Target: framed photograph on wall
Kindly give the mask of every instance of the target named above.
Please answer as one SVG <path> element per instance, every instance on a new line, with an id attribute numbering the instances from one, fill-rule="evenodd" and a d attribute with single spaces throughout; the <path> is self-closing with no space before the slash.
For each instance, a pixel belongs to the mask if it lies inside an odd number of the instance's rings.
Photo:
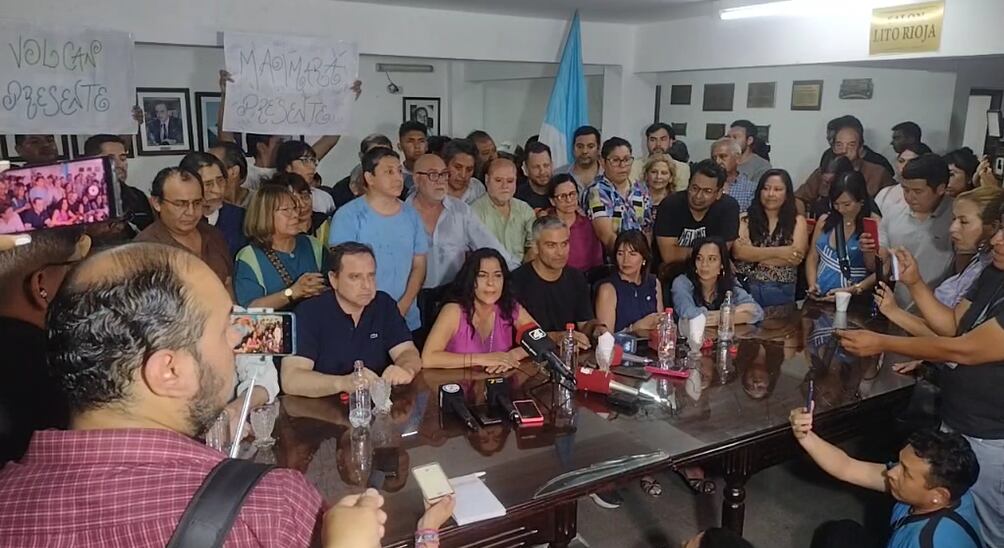
<path id="1" fill-rule="evenodd" d="M 677 138 L 687 135 L 687 131 L 688 123 L 672 123 L 671 126 Z"/>
<path id="2" fill-rule="evenodd" d="M 430 136 L 441 134 L 440 108 L 441 102 L 441 98 L 423 97 L 403 97 L 403 122 L 410 121 L 416 121 L 426 126 Z"/>
<path id="3" fill-rule="evenodd" d="M 70 137 L 73 158 L 80 158 L 85 156 L 84 151 L 84 146 L 87 140 L 92 135 L 88 134 L 82 134 L 78 135 L 74 135 Z M 130 134 L 128 135 L 118 135 L 125 142 L 127 157 L 130 158 L 135 158 L 135 136 Z"/>
<path id="4" fill-rule="evenodd" d="M 725 136 L 726 125 L 722 123 L 707 123 L 706 126 L 706 131 L 705 140 L 716 140 L 721 138 Z"/>
<path id="5" fill-rule="evenodd" d="M 137 88 L 137 104 L 143 109 L 145 119 L 138 132 L 138 155 L 143 156 L 166 155 L 179 155 L 194 151 L 190 97 L 188 88 Z"/>
<path id="6" fill-rule="evenodd" d="M 861 78 L 859 79 L 843 79 L 838 94 L 839 99 L 848 100 L 872 100 L 874 88 L 872 78 Z"/>
<path id="7" fill-rule="evenodd" d="M 770 125 L 757 125 L 756 128 L 756 135 L 758 140 L 765 143 L 769 143 L 770 133 Z"/>
<path id="8" fill-rule="evenodd" d="M 817 111 L 821 109 L 822 94 L 823 86 L 823 80 L 806 80 L 804 81 L 794 81 L 792 85 L 791 106 L 791 110 L 796 111 Z"/>
<path id="9" fill-rule="evenodd" d="M 704 88 L 703 107 L 703 111 L 732 111 L 733 109 L 735 84 L 728 83 L 722 84 L 705 84 Z"/>
<path id="10" fill-rule="evenodd" d="M 670 105 L 690 105 L 691 103 L 692 85 L 672 85 L 670 93 Z"/>
<path id="11" fill-rule="evenodd" d="M 27 143 L 30 147 L 51 147 L 55 148 L 56 154 L 56 160 L 65 160 L 69 159 L 69 143 L 66 135 L 60 135 L 47 134 L 39 136 L 31 136 L 31 141 Z M 22 162 L 26 160 L 17 152 L 17 144 L 23 141 L 30 136 L 19 134 L 9 134 L 0 136 L 0 157 L 11 162 Z"/>
<path id="12" fill-rule="evenodd" d="M 775 108 L 776 82 L 752 82 L 748 83 L 747 108 Z"/>
<path id="13" fill-rule="evenodd" d="M 218 139 L 219 131 L 217 125 L 221 96 L 220 92 L 195 92 L 196 108 L 196 115 L 198 127 L 198 140 L 199 146 L 198 150 L 205 152 L 216 145 Z"/>

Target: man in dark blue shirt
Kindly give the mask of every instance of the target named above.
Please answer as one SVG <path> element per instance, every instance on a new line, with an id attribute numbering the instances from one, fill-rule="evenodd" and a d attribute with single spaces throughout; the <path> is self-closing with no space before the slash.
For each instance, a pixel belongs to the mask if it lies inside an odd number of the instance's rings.
<path id="1" fill-rule="evenodd" d="M 328 275 L 332 291 L 302 302 L 294 311 L 296 315 L 297 355 L 283 358 L 281 373 L 282 388 L 287 394 L 311 397 L 322 397 L 351 390 L 351 377 L 355 360 L 364 361 L 366 374 L 371 380 L 381 377 L 394 385 L 408 384 L 421 368 L 420 355 L 394 300 L 387 294 L 376 289 L 376 261 L 371 247 L 355 242 L 346 242 L 332 248 L 331 269 Z"/>

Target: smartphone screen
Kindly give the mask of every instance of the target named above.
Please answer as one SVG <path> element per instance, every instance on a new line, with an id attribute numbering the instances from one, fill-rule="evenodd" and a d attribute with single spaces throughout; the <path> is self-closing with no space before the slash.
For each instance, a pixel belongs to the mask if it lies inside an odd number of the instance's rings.
<path id="1" fill-rule="evenodd" d="M 535 402 L 531 400 L 521 400 L 512 402 L 520 418 L 521 423 L 527 423 L 542 422 L 543 416 L 540 412 Z"/>
<path id="2" fill-rule="evenodd" d="M 418 484 L 426 501 L 434 501 L 445 496 L 453 494 L 454 491 L 441 467 L 437 461 L 429 464 L 413 468 L 412 475 Z"/>
<path id="3" fill-rule="evenodd" d="M 9 170 L 0 173 L 1 187 L 6 189 L 0 197 L 0 233 L 7 234 L 28 232 L 43 229 L 82 225 L 102 222 L 119 217 L 121 213 L 120 196 L 109 157 L 78 159 Z"/>
<path id="4" fill-rule="evenodd" d="M 295 317 L 292 313 L 284 312 L 272 312 L 268 313 L 237 313 L 231 315 L 231 322 L 233 326 L 241 335 L 241 340 L 233 351 L 242 354 L 273 355 L 291 355 L 296 353 L 295 336 Z"/>

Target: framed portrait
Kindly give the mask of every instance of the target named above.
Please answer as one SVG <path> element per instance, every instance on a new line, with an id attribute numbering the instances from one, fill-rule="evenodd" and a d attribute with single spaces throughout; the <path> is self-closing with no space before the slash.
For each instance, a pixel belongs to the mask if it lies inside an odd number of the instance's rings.
<path id="1" fill-rule="evenodd" d="M 791 99 L 791 110 L 796 111 L 817 111 L 821 109 L 821 105 L 823 85 L 823 80 L 807 80 L 803 81 L 793 81 Z"/>
<path id="2" fill-rule="evenodd" d="M 188 88 L 137 88 L 137 103 L 144 111 L 144 121 L 138 132 L 138 155 L 143 156 L 168 155 L 179 155 L 194 151 L 190 98 L 190 94 Z"/>
<path id="3" fill-rule="evenodd" d="M 775 104 L 776 86 L 776 82 L 753 82 L 748 83 L 747 108 L 774 108 Z"/>
<path id="4" fill-rule="evenodd" d="M 441 102 L 440 98 L 424 97 L 403 97 L 403 121 L 416 121 L 426 126 L 430 136 L 441 134 L 440 106 Z"/>
<path id="5" fill-rule="evenodd" d="M 722 123 L 707 123 L 706 126 L 706 131 L 705 140 L 716 140 L 721 138 L 725 136 L 726 129 L 726 125 Z"/>
<path id="6" fill-rule="evenodd" d="M 670 105 L 690 105 L 691 103 L 692 85 L 672 85 L 670 92 Z"/>
<path id="7" fill-rule="evenodd" d="M 74 135 L 70 137 L 72 154 L 73 158 L 80 158 L 85 156 L 84 151 L 85 142 L 93 135 L 87 134 L 81 134 L 79 135 Z M 135 158 L 135 136 L 131 134 L 127 135 L 117 135 L 125 141 L 127 157 L 130 158 Z"/>
<path id="8" fill-rule="evenodd" d="M 9 134 L 0 136 L 0 157 L 11 162 L 22 162 L 26 160 L 17 152 L 17 144 L 24 142 L 27 138 L 29 146 L 53 147 L 56 152 L 56 161 L 68 160 L 70 151 L 68 137 L 65 135 L 55 135 L 51 134 L 37 135 Z"/>
<path id="9" fill-rule="evenodd" d="M 703 105 L 703 111 L 733 111 L 734 94 L 735 84 L 729 83 L 721 84 L 705 84 L 704 88 Z"/>
<path id="10" fill-rule="evenodd" d="M 221 98 L 220 92 L 195 92 L 196 110 L 196 114 L 198 129 L 198 150 L 206 152 L 216 145 L 218 139 L 219 131 L 217 124 Z"/>

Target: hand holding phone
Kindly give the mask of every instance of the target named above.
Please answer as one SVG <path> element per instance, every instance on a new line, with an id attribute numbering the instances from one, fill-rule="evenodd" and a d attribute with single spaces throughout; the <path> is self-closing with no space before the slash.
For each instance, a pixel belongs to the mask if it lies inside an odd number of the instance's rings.
<path id="1" fill-rule="evenodd" d="M 266 313 L 237 313 L 231 314 L 231 326 L 241 334 L 241 340 L 234 349 L 235 353 L 244 354 L 269 355 L 292 355 L 296 353 L 295 336 L 295 315 L 288 312 L 268 312 Z"/>

